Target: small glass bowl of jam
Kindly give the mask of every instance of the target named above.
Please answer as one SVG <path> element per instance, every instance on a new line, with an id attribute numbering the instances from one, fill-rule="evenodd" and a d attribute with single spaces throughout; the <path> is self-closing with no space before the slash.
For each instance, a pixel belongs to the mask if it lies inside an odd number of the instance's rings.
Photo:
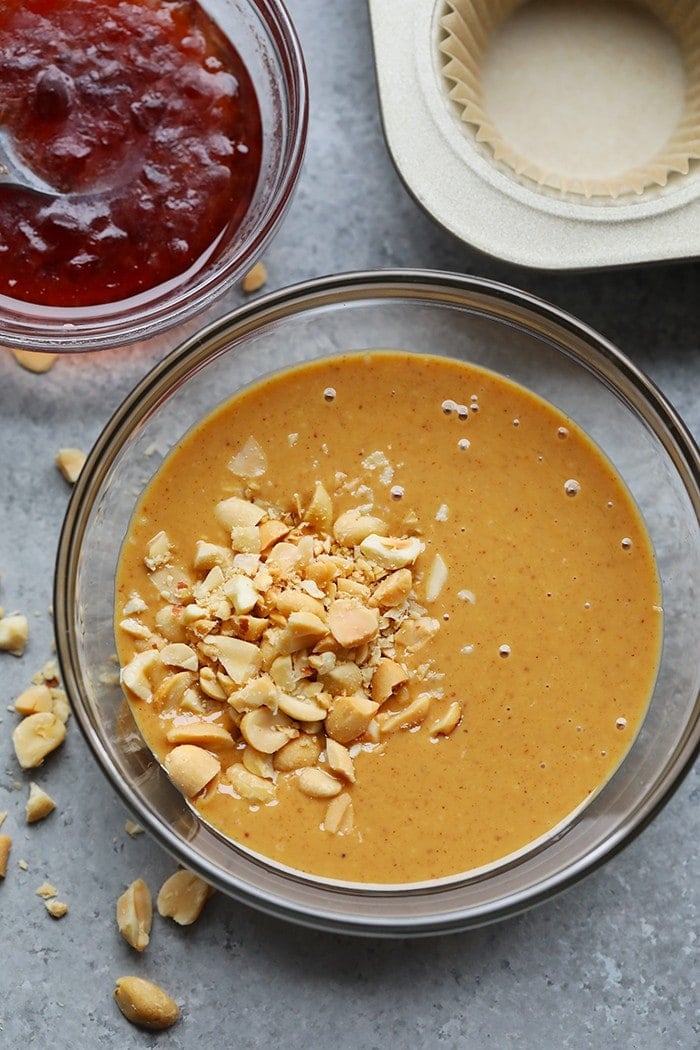
<path id="1" fill-rule="evenodd" d="M 205 311 L 244 275 L 271 239 L 287 208 L 301 167 L 306 138 L 308 113 L 305 65 L 293 23 L 276 0 L 35 0 L 0 10 L 0 108 L 3 138 L 16 164 L 46 185 L 46 192 L 17 185 L 10 175 L 0 176 L 0 344 L 27 349 L 70 352 L 102 349 L 144 341 Z"/>

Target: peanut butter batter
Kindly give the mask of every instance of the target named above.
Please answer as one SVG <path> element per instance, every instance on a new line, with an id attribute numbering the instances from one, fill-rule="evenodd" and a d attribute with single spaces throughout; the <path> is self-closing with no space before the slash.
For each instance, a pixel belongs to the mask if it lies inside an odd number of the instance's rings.
<path id="1" fill-rule="evenodd" d="M 125 691 L 147 744 L 203 817 L 236 843 L 295 870 L 359 883 L 403 883 L 444 878 L 497 862 L 548 834 L 597 793 L 620 764 L 643 720 L 658 668 L 662 627 L 660 588 L 651 544 L 633 500 L 609 462 L 575 424 L 546 402 L 500 376 L 454 361 L 391 350 L 333 357 L 279 373 L 243 391 L 196 427 L 171 453 L 139 502 L 122 551 L 117 581 L 116 630 Z M 338 727 L 340 699 L 367 715 L 355 737 Z M 381 659 L 398 679 L 385 697 L 372 677 Z M 341 526 L 359 519 L 376 523 L 364 541 Z M 355 660 L 361 679 L 338 683 L 336 668 Z M 280 747 L 269 732 L 287 734 Z"/>

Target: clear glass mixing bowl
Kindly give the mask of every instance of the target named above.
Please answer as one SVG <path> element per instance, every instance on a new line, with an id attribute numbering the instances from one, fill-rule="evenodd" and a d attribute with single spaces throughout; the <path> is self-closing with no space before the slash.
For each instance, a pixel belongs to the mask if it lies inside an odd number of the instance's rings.
<path id="1" fill-rule="evenodd" d="M 219 320 L 176 349 L 151 372 L 122 404 L 91 451 L 70 502 L 59 546 L 55 584 L 56 638 L 64 682 L 83 733 L 99 765 L 136 818 L 177 860 L 229 894 L 266 912 L 320 928 L 373 935 L 404 936 L 466 929 L 516 913 L 553 895 L 602 863 L 639 832 L 667 800 L 693 761 L 700 737 L 700 667 L 697 626 L 700 585 L 700 462 L 697 448 L 677 414 L 651 382 L 609 342 L 567 314 L 518 290 L 475 278 L 423 271 L 340 274 L 273 293 Z M 434 883 L 375 887 L 329 881 L 282 869 L 237 847 L 202 822 L 174 788 L 142 741 L 114 675 L 114 579 L 120 548 L 137 498 L 171 448 L 200 419 L 247 384 L 277 369 L 337 352 L 361 351 L 372 347 L 442 354 L 505 374 L 558 406 L 593 437 L 626 481 L 644 516 L 657 553 L 665 611 L 662 664 L 644 726 L 620 768 L 592 802 L 545 841 L 484 873 Z"/>

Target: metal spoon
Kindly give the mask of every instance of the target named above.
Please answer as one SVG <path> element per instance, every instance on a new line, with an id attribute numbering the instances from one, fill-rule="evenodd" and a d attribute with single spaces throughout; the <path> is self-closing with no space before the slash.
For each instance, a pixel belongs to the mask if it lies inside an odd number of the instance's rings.
<path id="1" fill-rule="evenodd" d="M 19 156 L 15 149 L 13 139 L 8 129 L 0 125 L 0 186 L 5 186 L 27 190 L 54 198 L 61 196 L 60 192 L 32 171 Z"/>

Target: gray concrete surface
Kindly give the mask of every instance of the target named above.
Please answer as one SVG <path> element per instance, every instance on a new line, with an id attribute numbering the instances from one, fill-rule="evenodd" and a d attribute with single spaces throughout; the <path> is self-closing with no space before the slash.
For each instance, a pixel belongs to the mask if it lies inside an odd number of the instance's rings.
<path id="1" fill-rule="evenodd" d="M 219 895 L 210 900 L 199 923 L 187 930 L 158 920 L 148 953 L 137 959 L 115 931 L 115 898 L 139 874 L 155 889 L 173 869 L 173 862 L 144 835 L 132 840 L 124 831 L 126 813 L 92 759 L 74 723 L 63 748 L 35 777 L 59 803 L 44 823 L 28 828 L 23 818 L 28 779 L 16 766 L 9 735 L 17 719 L 5 709 L 52 653 L 51 587 L 56 543 L 70 491 L 53 464 L 60 446 L 89 448 L 110 414 L 137 380 L 178 340 L 178 332 L 159 345 L 62 360 L 45 376 L 26 373 L 5 350 L 0 356 L 0 605 L 28 613 L 32 637 L 22 660 L 0 653 L 0 809 L 9 812 L 4 828 L 15 840 L 7 878 L 0 886 L 0 1047 L 17 1048 L 167 1047 L 370 1048 L 382 1046 L 440 1048 L 690 1048 L 698 1045 L 698 776 L 693 771 L 652 825 L 626 850 L 564 895 L 518 918 L 471 933 L 414 942 L 376 942 L 310 932 L 259 915 Z M 301 184 L 285 224 L 266 256 L 270 288 L 334 271 L 387 266 L 435 267 L 488 276 L 527 289 L 569 310 L 610 338 L 655 380 L 696 433 L 700 435 L 700 267 L 697 262 L 577 275 L 531 272 L 485 258 L 438 229 L 401 186 L 384 143 L 378 111 L 367 10 L 362 0 L 289 0 L 307 57 L 312 101 L 308 151 Z M 111 1001 L 114 978 L 134 971 L 161 981 L 184 1007 L 180 1024 L 160 1036 L 129 1027 Z M 49 917 L 34 890 L 48 878 L 71 909 L 59 922 Z M 220 309 L 241 301 L 237 291 Z"/>

